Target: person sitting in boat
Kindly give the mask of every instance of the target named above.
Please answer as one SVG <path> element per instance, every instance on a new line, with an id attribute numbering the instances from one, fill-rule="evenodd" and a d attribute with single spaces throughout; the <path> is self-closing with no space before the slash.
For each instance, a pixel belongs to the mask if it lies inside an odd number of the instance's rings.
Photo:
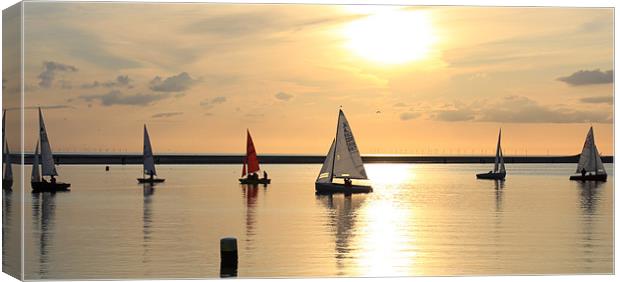
<path id="1" fill-rule="evenodd" d="M 586 172 L 585 168 L 582 168 L 581 173 L 582 177 L 585 177 L 586 176 Z"/>
<path id="2" fill-rule="evenodd" d="M 345 178 L 344 181 L 345 186 L 347 187 L 351 187 L 352 185 L 352 180 L 349 178 Z"/>
<path id="3" fill-rule="evenodd" d="M 268 179 L 268 175 L 266 171 L 263 171 L 263 179 Z"/>
<path id="4" fill-rule="evenodd" d="M 51 182 L 51 184 L 56 184 L 56 180 L 54 176 L 51 176 L 51 180 L 50 178 Z"/>
<path id="5" fill-rule="evenodd" d="M 149 176 L 152 181 L 154 179 L 154 175 L 152 171 L 150 173 L 149 171 Z"/>

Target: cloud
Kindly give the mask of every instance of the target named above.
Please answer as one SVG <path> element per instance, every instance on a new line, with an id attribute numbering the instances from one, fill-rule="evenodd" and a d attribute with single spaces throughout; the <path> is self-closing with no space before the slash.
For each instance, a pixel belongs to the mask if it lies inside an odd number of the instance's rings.
<path id="1" fill-rule="evenodd" d="M 435 112 L 435 113 L 432 118 L 435 120 L 442 121 L 454 122 L 459 121 L 467 121 L 472 120 L 475 118 L 475 114 L 472 110 L 464 109 L 455 109 L 453 110 L 442 110 Z"/>
<path id="2" fill-rule="evenodd" d="M 394 107 L 407 107 L 407 104 L 403 103 L 404 102 L 400 102 L 395 104 L 394 103 Z"/>
<path id="3" fill-rule="evenodd" d="M 43 64 L 43 71 L 38 75 L 39 81 L 39 86 L 44 88 L 48 88 L 52 86 L 55 77 L 58 72 L 76 72 L 79 70 L 74 66 L 68 65 L 56 62 L 50 61 L 44 61 Z"/>
<path id="4" fill-rule="evenodd" d="M 151 116 L 153 118 L 164 118 L 176 116 L 181 115 L 184 113 L 182 112 L 165 112 L 163 113 L 158 113 Z"/>
<path id="5" fill-rule="evenodd" d="M 594 111 L 581 111 L 563 107 L 559 107 L 545 106 L 541 105 L 537 102 L 526 97 L 518 96 L 508 96 L 498 103 L 488 106 L 482 110 L 482 115 L 477 121 L 486 121 L 512 123 L 575 123 L 598 122 L 608 123 L 611 122 L 611 111 L 607 112 L 598 110 Z"/>
<path id="6" fill-rule="evenodd" d="M 127 76 L 129 75 L 119 75 L 115 80 L 103 82 L 95 81 L 89 84 L 83 84 L 82 83 L 81 88 L 86 89 L 88 89 L 100 87 L 108 88 L 117 87 L 126 87 L 131 88 L 133 87 L 129 84 L 133 81 Z"/>
<path id="7" fill-rule="evenodd" d="M 275 98 L 282 101 L 287 101 L 291 100 L 294 96 L 290 94 L 288 94 L 284 92 L 280 92 L 276 94 L 275 93 Z"/>
<path id="8" fill-rule="evenodd" d="M 36 110 L 40 108 L 40 109 L 45 110 L 62 109 L 66 109 L 69 108 L 73 109 L 74 107 L 67 105 L 50 105 L 46 106 L 27 106 L 22 109 L 27 110 Z M 12 107 L 10 108 L 6 108 L 7 111 L 18 110 L 22 108 L 20 107 Z"/>
<path id="9" fill-rule="evenodd" d="M 215 105 L 217 104 L 221 104 L 227 101 L 227 98 L 223 96 L 218 96 L 216 97 L 209 100 L 210 99 L 208 99 L 201 102 L 200 105 L 207 108 L 211 108 Z"/>
<path id="10" fill-rule="evenodd" d="M 577 86 L 597 84 L 604 84 L 613 83 L 613 70 L 609 70 L 604 72 L 600 71 L 600 69 L 590 71 L 586 70 L 581 70 L 574 73 L 569 76 L 563 77 L 558 78 L 557 80 L 562 81 L 568 84 L 573 86 Z"/>
<path id="11" fill-rule="evenodd" d="M 85 95 L 78 97 L 88 102 L 94 101 L 98 101 L 104 106 L 121 105 L 142 106 L 146 106 L 151 104 L 157 101 L 170 97 L 169 93 L 159 94 L 146 94 L 124 95 L 118 90 L 113 90 L 106 94 L 98 95 Z"/>
<path id="12" fill-rule="evenodd" d="M 609 96 L 596 96 L 592 97 L 588 97 L 580 99 L 581 102 L 584 103 L 605 103 L 611 105 L 613 104 L 613 97 Z"/>
<path id="13" fill-rule="evenodd" d="M 410 120 L 418 118 L 421 114 L 419 113 L 405 112 L 400 114 L 400 119 L 404 121 Z"/>
<path id="14" fill-rule="evenodd" d="M 222 96 L 220 96 L 213 98 L 211 101 L 211 103 L 215 104 L 219 104 L 223 103 L 227 101 L 227 98 Z"/>
<path id="15" fill-rule="evenodd" d="M 182 72 L 180 74 L 163 79 L 157 75 L 150 83 L 150 89 L 154 91 L 161 92 L 177 92 L 184 91 L 188 89 L 198 81 L 193 79 L 192 79 L 187 72 Z"/>

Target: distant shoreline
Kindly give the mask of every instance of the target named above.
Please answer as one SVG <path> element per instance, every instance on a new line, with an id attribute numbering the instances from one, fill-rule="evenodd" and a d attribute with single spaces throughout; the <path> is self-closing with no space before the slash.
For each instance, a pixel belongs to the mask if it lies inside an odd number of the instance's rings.
<path id="1" fill-rule="evenodd" d="M 362 156 L 364 163 L 452 163 L 456 164 L 463 163 L 494 163 L 495 156 L 396 156 L 392 155 L 386 156 L 372 155 L 374 156 Z M 54 157 L 56 164 L 83 164 L 90 165 L 125 164 L 142 164 L 142 155 L 136 154 L 55 154 Z M 164 155 L 155 155 L 155 162 L 158 164 L 241 164 L 244 156 L 240 155 L 199 155 L 177 154 L 166 154 Z M 259 161 L 264 164 L 319 164 L 323 163 L 325 156 L 307 155 L 309 156 L 263 155 L 259 155 Z M 577 163 L 579 159 L 579 155 L 571 156 L 504 156 L 505 163 Z M 32 164 L 32 154 L 24 154 L 24 160 L 25 164 Z M 613 163 L 613 156 L 602 156 L 603 163 Z M 13 154 L 11 159 L 15 161 L 19 159 L 19 155 Z"/>

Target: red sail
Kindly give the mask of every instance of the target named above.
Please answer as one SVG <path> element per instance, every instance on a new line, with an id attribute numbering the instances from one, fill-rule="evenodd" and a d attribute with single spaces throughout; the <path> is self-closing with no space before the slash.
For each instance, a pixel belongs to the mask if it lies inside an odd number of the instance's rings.
<path id="1" fill-rule="evenodd" d="M 242 175 L 240 176 L 244 177 L 247 174 L 246 169 L 246 159 L 244 156 L 243 160 L 243 164 Z"/>
<path id="2" fill-rule="evenodd" d="M 248 173 L 252 173 L 256 172 L 260 170 L 257 156 L 251 136 L 248 129 L 247 134 L 247 144 L 246 157 Z"/>

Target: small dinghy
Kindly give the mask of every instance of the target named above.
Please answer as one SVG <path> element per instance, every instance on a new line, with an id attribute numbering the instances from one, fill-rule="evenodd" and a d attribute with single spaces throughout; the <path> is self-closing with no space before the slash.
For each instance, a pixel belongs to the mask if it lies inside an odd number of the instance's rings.
<path id="1" fill-rule="evenodd" d="M 347 194 L 358 193 L 368 193 L 373 191 L 372 187 L 368 185 L 353 184 L 351 179 L 368 180 L 360 154 L 348 122 L 342 110 L 340 109 L 337 126 L 336 137 L 333 141 L 319 174 L 315 182 L 315 189 L 317 194 L 324 194 L 343 193 Z M 334 178 L 344 179 L 344 183 L 333 183 Z"/>
<path id="2" fill-rule="evenodd" d="M 148 183 L 152 184 L 157 183 L 161 183 L 166 180 L 162 178 L 154 178 L 157 174 L 155 169 L 153 153 L 149 136 L 146 125 L 144 125 L 143 146 L 143 178 L 137 178 L 139 183 Z M 145 177 L 148 175 L 150 177 Z"/>
<path id="3" fill-rule="evenodd" d="M 32 193 L 43 192 L 48 192 L 69 191 L 70 184 L 68 183 L 57 182 L 55 178 L 58 174 L 56 169 L 51 146 L 47 134 L 41 110 L 39 107 L 39 142 L 37 144 L 35 151 L 33 165 L 33 175 L 31 181 Z M 47 181 L 43 176 L 49 176 L 51 180 Z M 41 173 L 39 176 L 39 160 L 41 167 Z M 39 152 L 39 143 L 40 141 L 40 155 Z"/>
<path id="4" fill-rule="evenodd" d="M 575 172 L 581 175 L 576 175 L 570 176 L 569 180 L 588 181 L 607 181 L 607 176 L 602 160 L 595 144 L 594 136 L 592 127 L 591 126 L 588 133 L 580 156 L 579 163 Z"/>
<path id="5" fill-rule="evenodd" d="M 12 163 L 10 157 L 10 153 L 7 140 L 5 134 L 5 121 L 6 109 L 3 113 L 2 126 L 3 150 L 3 170 L 2 189 L 8 191 L 12 191 L 13 179 L 12 167 Z"/>
<path id="6" fill-rule="evenodd" d="M 270 184 L 271 180 L 268 177 L 267 173 L 263 170 L 263 176 L 261 179 L 258 174 L 260 170 L 259 163 L 254 145 L 249 130 L 247 130 L 246 149 L 246 155 L 243 160 L 242 177 L 238 179 L 241 184 Z"/>
<path id="7" fill-rule="evenodd" d="M 504 180 L 506 176 L 506 172 L 501 145 L 501 130 L 500 128 L 497 146 L 496 151 L 494 170 L 487 173 L 475 174 L 478 179 L 502 180 Z"/>

